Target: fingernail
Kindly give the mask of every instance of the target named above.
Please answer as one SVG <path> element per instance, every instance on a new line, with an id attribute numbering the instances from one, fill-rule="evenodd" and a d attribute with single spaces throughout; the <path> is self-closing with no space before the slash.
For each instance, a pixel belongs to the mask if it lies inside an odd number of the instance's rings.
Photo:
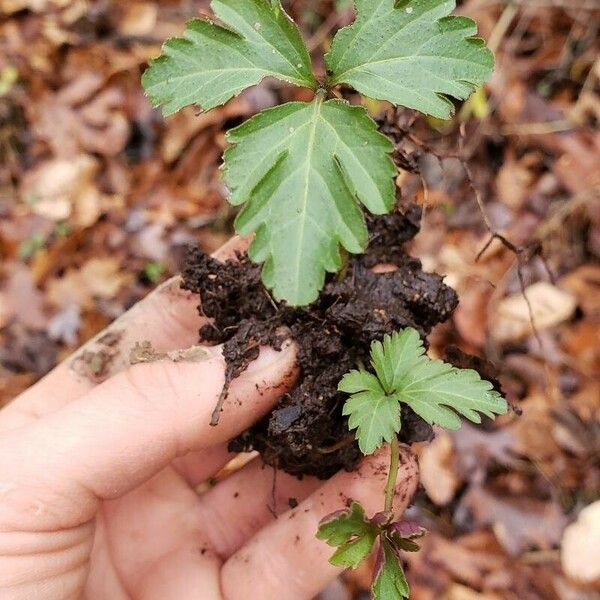
<path id="1" fill-rule="evenodd" d="M 287 339 L 282 344 L 280 350 L 276 350 L 270 347 L 261 347 L 258 358 L 249 364 L 247 369 L 241 376 L 247 375 L 252 376 L 266 369 L 271 369 L 278 363 L 290 363 L 295 360 L 296 352 L 296 347 L 294 343 L 291 339 Z"/>

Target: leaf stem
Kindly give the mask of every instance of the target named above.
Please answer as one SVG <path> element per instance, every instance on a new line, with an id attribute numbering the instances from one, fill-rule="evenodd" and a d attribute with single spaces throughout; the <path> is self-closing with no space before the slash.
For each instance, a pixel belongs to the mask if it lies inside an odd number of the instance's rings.
<path id="1" fill-rule="evenodd" d="M 386 486 L 384 512 L 391 512 L 393 509 L 393 503 L 397 476 L 399 468 L 399 458 L 400 450 L 398 437 L 394 436 L 390 445 L 390 466 Z"/>

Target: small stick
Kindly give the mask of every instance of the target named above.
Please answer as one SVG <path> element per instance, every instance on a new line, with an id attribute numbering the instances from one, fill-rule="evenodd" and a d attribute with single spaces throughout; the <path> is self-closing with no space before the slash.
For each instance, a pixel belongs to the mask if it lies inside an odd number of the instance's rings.
<path id="1" fill-rule="evenodd" d="M 218 425 L 220 417 L 224 403 L 228 396 L 229 390 L 229 385 L 226 383 L 223 387 L 217 402 L 213 411 L 211 417 L 210 425 L 214 427 Z"/>

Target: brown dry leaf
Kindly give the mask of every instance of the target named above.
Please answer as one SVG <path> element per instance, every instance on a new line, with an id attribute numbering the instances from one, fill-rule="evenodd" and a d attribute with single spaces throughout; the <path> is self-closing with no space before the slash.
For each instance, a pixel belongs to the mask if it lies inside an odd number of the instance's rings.
<path id="1" fill-rule="evenodd" d="M 549 465 L 561 454 L 553 435 L 555 423 L 550 410 L 552 406 L 545 394 L 541 393 L 533 393 L 519 405 L 524 413 L 511 425 L 511 430 L 514 436 L 514 443 L 511 449 L 517 454 L 525 457 L 535 464 L 544 465 Z"/>
<path id="2" fill-rule="evenodd" d="M 80 155 L 71 160 L 61 159 L 48 160 L 26 174 L 23 179 L 20 191 L 21 199 L 30 206 L 33 213 L 56 222 L 67 220 L 75 210 L 80 211 L 79 224 L 86 226 L 92 224 L 99 217 L 99 194 L 93 182 L 99 166 L 96 160 L 86 155 Z M 91 208 L 90 199 L 97 195 L 98 201 L 94 202 L 95 208 Z"/>
<path id="3" fill-rule="evenodd" d="M 193 107 L 187 107 L 169 118 L 169 126 L 164 135 L 161 146 L 161 156 L 166 163 L 171 163 L 179 157 L 191 140 L 201 132 L 212 126 L 218 125 L 229 119 L 248 116 L 250 112 L 250 108 L 247 102 L 242 98 L 237 98 L 229 102 L 225 106 L 216 108 L 208 112 L 197 114 L 197 109 Z"/>
<path id="4" fill-rule="evenodd" d="M 498 541 L 509 555 L 518 556 L 525 550 L 532 547 L 544 550 L 550 549 L 559 543 L 567 520 L 558 506 L 552 502 L 544 502 L 527 498 L 511 499 L 506 499 L 491 493 L 478 485 L 469 490 L 461 500 L 461 508 L 467 510 L 472 516 L 477 527 L 491 527 Z"/>
<path id="5" fill-rule="evenodd" d="M 562 346 L 567 354 L 572 358 L 576 359 L 578 364 L 578 370 L 588 376 L 597 378 L 600 377 L 600 319 L 593 321 L 587 319 L 573 325 L 562 333 L 561 338 Z"/>
<path id="6" fill-rule="evenodd" d="M 530 303 L 536 328 L 540 331 L 553 327 L 569 319 L 575 310 L 577 303 L 573 295 L 547 282 L 539 282 L 525 288 L 526 300 L 522 293 L 514 294 L 505 298 L 499 302 L 494 313 L 490 316 L 489 327 L 490 334 L 499 342 L 517 341 L 533 333 L 527 299 Z"/>
<path id="7" fill-rule="evenodd" d="M 32 110 L 32 129 L 35 136 L 44 140 L 49 144 L 55 156 L 68 159 L 84 151 L 112 157 L 120 153 L 125 147 L 130 135 L 130 126 L 129 121 L 121 109 L 125 103 L 123 91 L 116 88 L 109 88 L 100 92 L 93 98 L 80 106 L 74 106 L 66 103 L 57 95 L 46 94 L 37 110 Z M 88 92 L 94 89 L 94 82 L 90 81 Z M 55 126 L 60 122 L 60 127 Z"/>
<path id="8" fill-rule="evenodd" d="M 429 444 L 422 447 L 419 454 L 420 481 L 430 499 L 438 506 L 445 506 L 451 502 L 461 481 L 455 471 L 453 445 L 451 436 L 445 431 L 437 432 L 435 439 Z"/>
<path id="9" fill-rule="evenodd" d="M 457 308 L 453 314 L 453 321 L 463 340 L 477 348 L 483 347 L 486 341 L 487 329 L 487 309 L 492 292 L 492 288 L 487 282 L 469 280 L 465 289 L 460 294 L 460 302 Z"/>
<path id="10" fill-rule="evenodd" d="M 577 298 L 578 304 L 588 317 L 600 317 L 600 264 L 590 263 L 584 265 L 568 274 L 561 279 L 561 287 L 570 292 Z"/>
<path id="11" fill-rule="evenodd" d="M 505 158 L 505 160 L 497 175 L 495 183 L 496 187 L 496 194 L 502 203 L 516 210 L 520 208 L 527 197 L 534 179 L 534 175 L 528 167 L 524 165 L 522 160 L 517 160 L 514 155 L 514 152 L 510 152 Z"/>
<path id="12" fill-rule="evenodd" d="M 565 152 L 554 165 L 554 170 L 568 190 L 575 194 L 587 192 L 591 189 L 600 185 L 600 171 L 597 166 L 600 162 L 600 135 L 593 134 L 589 136 L 575 136 L 571 135 L 558 137 L 558 145 Z"/>
<path id="13" fill-rule="evenodd" d="M 125 7 L 125 13 L 119 23 L 119 30 L 122 35 L 129 36 L 142 36 L 152 34 L 157 24 L 158 12 L 158 8 L 155 2 L 141 2 Z"/>
<path id="14" fill-rule="evenodd" d="M 492 459 L 499 464 L 509 468 L 514 466 L 516 461 L 513 453 L 515 441 L 515 436 L 512 428 L 506 427 L 491 431 L 487 431 L 465 422 L 458 431 L 451 433 L 459 473 L 464 477 L 471 475 L 477 470 L 487 466 Z"/>
<path id="15" fill-rule="evenodd" d="M 51 281 L 48 285 L 47 297 L 51 303 L 58 307 L 65 308 L 70 305 L 75 304 L 83 308 L 92 308 L 94 298 L 112 299 L 117 295 L 121 288 L 131 282 L 134 274 L 122 271 L 120 261 L 116 258 L 104 258 L 92 259 L 87 262 L 79 269 L 70 269 L 62 278 Z"/>
<path id="16" fill-rule="evenodd" d="M 437 570 L 441 567 L 451 575 L 453 579 L 460 581 L 472 587 L 482 588 L 489 574 L 502 570 L 506 565 L 506 558 L 499 553 L 491 548 L 471 548 L 463 543 L 463 537 L 451 541 L 432 533 L 427 536 L 423 551 L 427 553 L 427 559 L 433 563 Z"/>
<path id="17" fill-rule="evenodd" d="M 0 325 L 14 319 L 25 327 L 32 329 L 44 329 L 47 319 L 43 311 L 43 296 L 35 284 L 30 272 L 24 266 L 17 263 L 11 263 L 4 266 L 7 277 L 0 300 Z"/>
<path id="18" fill-rule="evenodd" d="M 458 584 L 454 584 L 443 597 L 443 600 L 501 600 L 500 597 L 494 594 L 482 594 L 464 586 Z"/>
<path id="19" fill-rule="evenodd" d="M 600 501 L 596 501 L 581 511 L 576 521 L 565 529 L 561 545 L 561 561 L 564 572 L 570 579 L 579 584 L 600 586 Z"/>

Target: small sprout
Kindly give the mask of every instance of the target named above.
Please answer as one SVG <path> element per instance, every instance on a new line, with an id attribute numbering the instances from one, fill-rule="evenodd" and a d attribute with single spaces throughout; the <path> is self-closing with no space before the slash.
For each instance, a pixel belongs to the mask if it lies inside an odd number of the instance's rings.
<path id="1" fill-rule="evenodd" d="M 380 532 L 380 528 L 365 517 L 363 506 L 353 501 L 349 508 L 333 513 L 321 521 L 317 535 L 318 539 L 326 541 L 329 545 L 338 547 L 330 559 L 331 563 L 336 566 L 341 566 L 349 568 L 356 568 L 371 552 L 376 539 Z"/>
<path id="2" fill-rule="evenodd" d="M 144 265 L 143 273 L 147 280 L 153 283 L 157 283 L 161 278 L 164 274 L 166 269 L 162 263 L 155 261 L 149 261 Z"/>
<path id="3" fill-rule="evenodd" d="M 426 530 L 417 523 L 410 521 L 393 521 L 393 513 L 384 511 L 376 514 L 370 519 L 366 518 L 363 507 L 358 502 L 352 502 L 349 508 L 333 513 L 322 520 L 317 533 L 318 538 L 338 548 L 329 560 L 333 565 L 349 568 L 355 568 L 370 555 L 378 539 L 377 559 L 372 584 L 372 592 L 374 600 L 395 600 L 399 598 L 409 598 L 409 588 L 403 569 L 401 559 L 401 551 L 417 551 L 419 547 L 415 540 L 425 535 Z"/>
<path id="4" fill-rule="evenodd" d="M 349 416 L 349 429 L 355 429 L 360 449 L 365 454 L 371 454 L 385 442 L 390 443 L 390 466 L 385 495 L 385 509 L 370 520 L 366 519 L 363 508 L 353 502 L 349 510 L 334 514 L 322 521 L 317 537 L 339 547 L 331 559 L 332 564 L 356 567 L 360 557 L 366 558 L 374 544 L 374 539 L 379 538 L 377 561 L 372 584 L 373 600 L 391 600 L 409 597 L 409 588 L 402 566 L 400 555 L 402 551 L 416 552 L 419 548 L 415 540 L 423 536 L 425 531 L 420 525 L 409 521 L 393 521 L 393 499 L 399 464 L 399 444 L 397 435 L 401 427 L 401 403 L 406 403 L 426 422 L 457 430 L 461 423 L 458 414 L 479 424 L 482 413 L 490 418 L 507 412 L 507 403 L 488 381 L 484 380 L 473 370 L 459 369 L 439 360 L 432 360 L 426 355 L 422 340 L 415 329 L 407 328 L 384 337 L 383 342 L 373 341 L 371 348 L 371 372 L 363 368 L 349 372 L 341 380 L 338 389 L 351 395 L 343 407 L 343 414 Z"/>
<path id="5" fill-rule="evenodd" d="M 400 404 L 405 403 L 426 422 L 454 430 L 461 426 L 460 415 L 473 422 L 481 423 L 481 413 L 491 418 L 507 412 L 507 403 L 488 381 L 482 379 L 475 370 L 459 369 L 447 363 L 427 357 L 423 343 L 415 329 L 408 328 L 384 337 L 383 342 L 373 342 L 371 349 L 371 365 L 374 373 L 364 370 L 354 370 L 345 375 L 339 385 L 338 390 L 351 394 L 343 409 L 343 414 L 349 416 L 349 428 L 355 429 L 360 449 L 365 454 L 371 454 L 385 442 L 391 442 L 400 429 Z"/>

